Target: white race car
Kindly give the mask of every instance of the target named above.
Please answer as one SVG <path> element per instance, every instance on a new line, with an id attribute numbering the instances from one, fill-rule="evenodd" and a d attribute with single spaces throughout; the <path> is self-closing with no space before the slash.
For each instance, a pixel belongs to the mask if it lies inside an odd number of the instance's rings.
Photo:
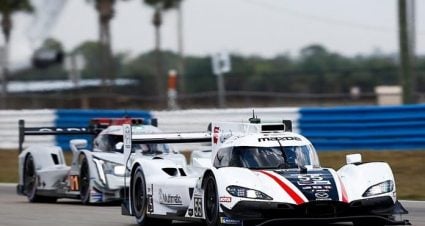
<path id="1" fill-rule="evenodd" d="M 121 118 L 119 119 L 94 119 L 89 127 L 43 128 L 44 127 L 30 128 L 24 126 L 24 121 L 20 120 L 20 143 L 19 166 L 19 181 L 17 187 L 18 194 L 27 195 L 29 202 L 54 202 L 59 198 L 65 198 L 80 199 L 83 204 L 121 201 L 125 191 L 123 153 L 123 136 L 122 123 L 133 123 L 133 134 L 160 132 L 149 120 L 144 123 L 142 119 Z M 94 135 L 93 144 L 93 150 L 87 150 L 87 139 L 72 139 L 69 144 L 73 155 L 72 163 L 69 167 L 65 161 L 62 149 L 58 146 L 34 145 L 22 150 L 22 144 L 26 135 L 80 135 L 89 134 Z M 160 155 L 178 162 L 185 162 L 184 156 L 173 151 L 170 146 L 162 144 L 156 145 L 147 145 L 141 144 L 132 147 L 147 156 Z"/>
<path id="2" fill-rule="evenodd" d="M 249 123 L 212 123 L 212 132 L 196 133 L 130 134 L 130 126 L 126 125 L 124 157 L 127 163 L 127 173 L 130 177 L 130 190 L 122 205 L 122 214 L 135 216 L 138 225 L 157 225 L 175 220 L 198 221 L 210 226 L 235 224 L 240 225 L 298 221 L 329 222 L 352 222 L 356 225 L 409 225 L 409 221 L 394 217 L 407 212 L 396 199 L 396 188 L 393 174 L 388 164 L 383 162 L 362 163 L 360 154 L 347 155 L 347 164 L 337 171 L 320 166 L 317 154 L 312 144 L 304 137 L 291 131 L 291 121 L 272 124 L 268 123 L 260 123 L 260 119 L 254 119 Z M 163 158 L 148 159 L 141 157 L 139 153 L 131 151 L 131 145 L 155 143 L 188 143 L 191 142 L 207 142 L 211 144 L 212 152 L 205 151 L 199 152 L 194 156 L 186 170 L 181 165 Z"/>

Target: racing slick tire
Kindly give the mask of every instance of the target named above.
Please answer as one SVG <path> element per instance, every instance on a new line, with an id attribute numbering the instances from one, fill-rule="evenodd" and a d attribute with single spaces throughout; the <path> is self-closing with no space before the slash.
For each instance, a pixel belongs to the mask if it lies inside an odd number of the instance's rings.
<path id="1" fill-rule="evenodd" d="M 39 182 L 39 178 L 37 175 L 35 167 L 35 163 L 33 158 L 31 154 L 28 154 L 25 160 L 24 169 L 24 192 L 28 198 L 29 202 L 56 202 L 57 198 L 53 197 L 49 197 L 37 195 L 37 185 Z"/>
<path id="2" fill-rule="evenodd" d="M 136 218 L 137 223 L 139 226 L 170 225 L 172 220 L 164 219 L 160 219 L 150 218 L 147 216 L 148 200 L 146 189 L 146 182 L 144 174 L 142 169 L 139 165 L 135 170 L 134 174 L 130 189 L 131 197 L 131 207 Z"/>
<path id="3" fill-rule="evenodd" d="M 85 155 L 81 155 L 80 158 L 80 197 L 82 204 L 84 204 L 86 205 L 90 203 L 90 170 L 88 161 L 86 156 Z"/>
<path id="4" fill-rule="evenodd" d="M 219 216 L 219 206 L 218 197 L 217 186 L 215 178 L 212 174 L 208 174 L 204 182 L 204 201 L 205 221 L 207 225 L 208 226 L 215 226 L 220 225 Z"/>

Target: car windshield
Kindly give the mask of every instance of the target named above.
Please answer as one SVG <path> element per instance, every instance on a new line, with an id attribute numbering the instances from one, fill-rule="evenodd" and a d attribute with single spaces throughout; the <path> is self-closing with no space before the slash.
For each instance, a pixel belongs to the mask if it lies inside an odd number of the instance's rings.
<path id="1" fill-rule="evenodd" d="M 140 152 L 145 155 L 166 154 L 170 153 L 170 146 L 167 144 L 133 144 L 132 147 L 132 152 L 136 152 L 134 151 Z M 123 146 L 122 136 L 116 136 L 112 135 L 107 137 L 108 139 L 107 143 L 110 143 L 111 149 L 112 151 L 117 152 L 123 153 Z"/>
<path id="2" fill-rule="evenodd" d="M 144 155 L 148 155 L 165 154 L 170 153 L 170 146 L 167 144 L 136 144 L 132 146 L 132 151 L 140 152 Z"/>
<path id="3" fill-rule="evenodd" d="M 228 166 L 235 167 L 241 167 L 253 169 L 266 169 L 277 168 L 282 169 L 301 168 L 306 166 L 319 167 L 319 161 L 315 150 L 312 145 L 306 145 L 300 146 L 254 147 L 244 146 L 220 149 L 213 164 L 217 167 L 224 167 Z"/>

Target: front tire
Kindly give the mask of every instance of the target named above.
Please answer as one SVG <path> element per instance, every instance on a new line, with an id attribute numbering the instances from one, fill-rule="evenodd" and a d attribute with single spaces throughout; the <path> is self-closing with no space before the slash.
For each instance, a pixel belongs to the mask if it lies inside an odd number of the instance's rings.
<path id="1" fill-rule="evenodd" d="M 90 170 L 87 158 L 85 155 L 81 155 L 80 159 L 80 198 L 82 203 L 86 205 L 90 203 Z"/>
<path id="2" fill-rule="evenodd" d="M 204 200 L 205 219 L 207 226 L 215 226 L 219 225 L 219 205 L 218 200 L 217 187 L 215 177 L 211 174 L 206 177 L 204 185 Z"/>
<path id="3" fill-rule="evenodd" d="M 39 182 L 39 178 L 36 172 L 34 159 L 33 158 L 31 154 L 28 154 L 25 161 L 24 168 L 24 192 L 26 195 L 29 202 L 56 202 L 57 198 L 53 197 L 48 197 L 37 195 L 37 187 Z"/>
<path id="4" fill-rule="evenodd" d="M 131 186 L 131 206 L 133 214 L 136 218 L 138 226 L 159 225 L 163 226 L 171 224 L 171 220 L 163 219 L 158 219 L 148 218 L 147 213 L 148 204 L 148 200 L 146 190 L 146 182 L 142 168 L 138 166 L 133 175 Z"/>
<path id="5" fill-rule="evenodd" d="M 137 222 L 140 226 L 146 225 L 147 217 L 147 204 L 146 187 L 146 183 L 144 175 L 142 170 L 139 166 L 134 173 L 133 181 L 131 185 L 131 207 Z"/>

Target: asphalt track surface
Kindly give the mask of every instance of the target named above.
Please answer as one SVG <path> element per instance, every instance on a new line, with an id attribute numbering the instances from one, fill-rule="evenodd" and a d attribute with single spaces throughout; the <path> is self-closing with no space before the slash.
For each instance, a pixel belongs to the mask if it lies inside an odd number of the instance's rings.
<path id="1" fill-rule="evenodd" d="M 121 210 L 119 206 L 109 206 L 105 205 L 99 206 L 85 206 L 74 200 L 60 200 L 56 203 L 46 204 L 28 203 L 26 197 L 16 195 L 16 185 L 10 184 L 0 184 L 0 226 L 24 226 L 28 225 L 35 226 L 114 226 L 137 226 L 133 217 L 125 216 L 121 216 Z M 425 202 L 411 201 L 402 201 L 402 203 L 409 213 L 405 218 L 410 220 L 411 224 L 417 226 L 425 226 Z M 197 226 L 200 224 L 192 224 L 177 222 L 174 225 L 183 226 Z M 298 226 L 295 224 L 282 224 L 282 226 Z M 331 226 L 325 225 L 309 224 L 309 226 Z M 352 225 L 350 224 L 332 224 L 335 225 Z"/>

